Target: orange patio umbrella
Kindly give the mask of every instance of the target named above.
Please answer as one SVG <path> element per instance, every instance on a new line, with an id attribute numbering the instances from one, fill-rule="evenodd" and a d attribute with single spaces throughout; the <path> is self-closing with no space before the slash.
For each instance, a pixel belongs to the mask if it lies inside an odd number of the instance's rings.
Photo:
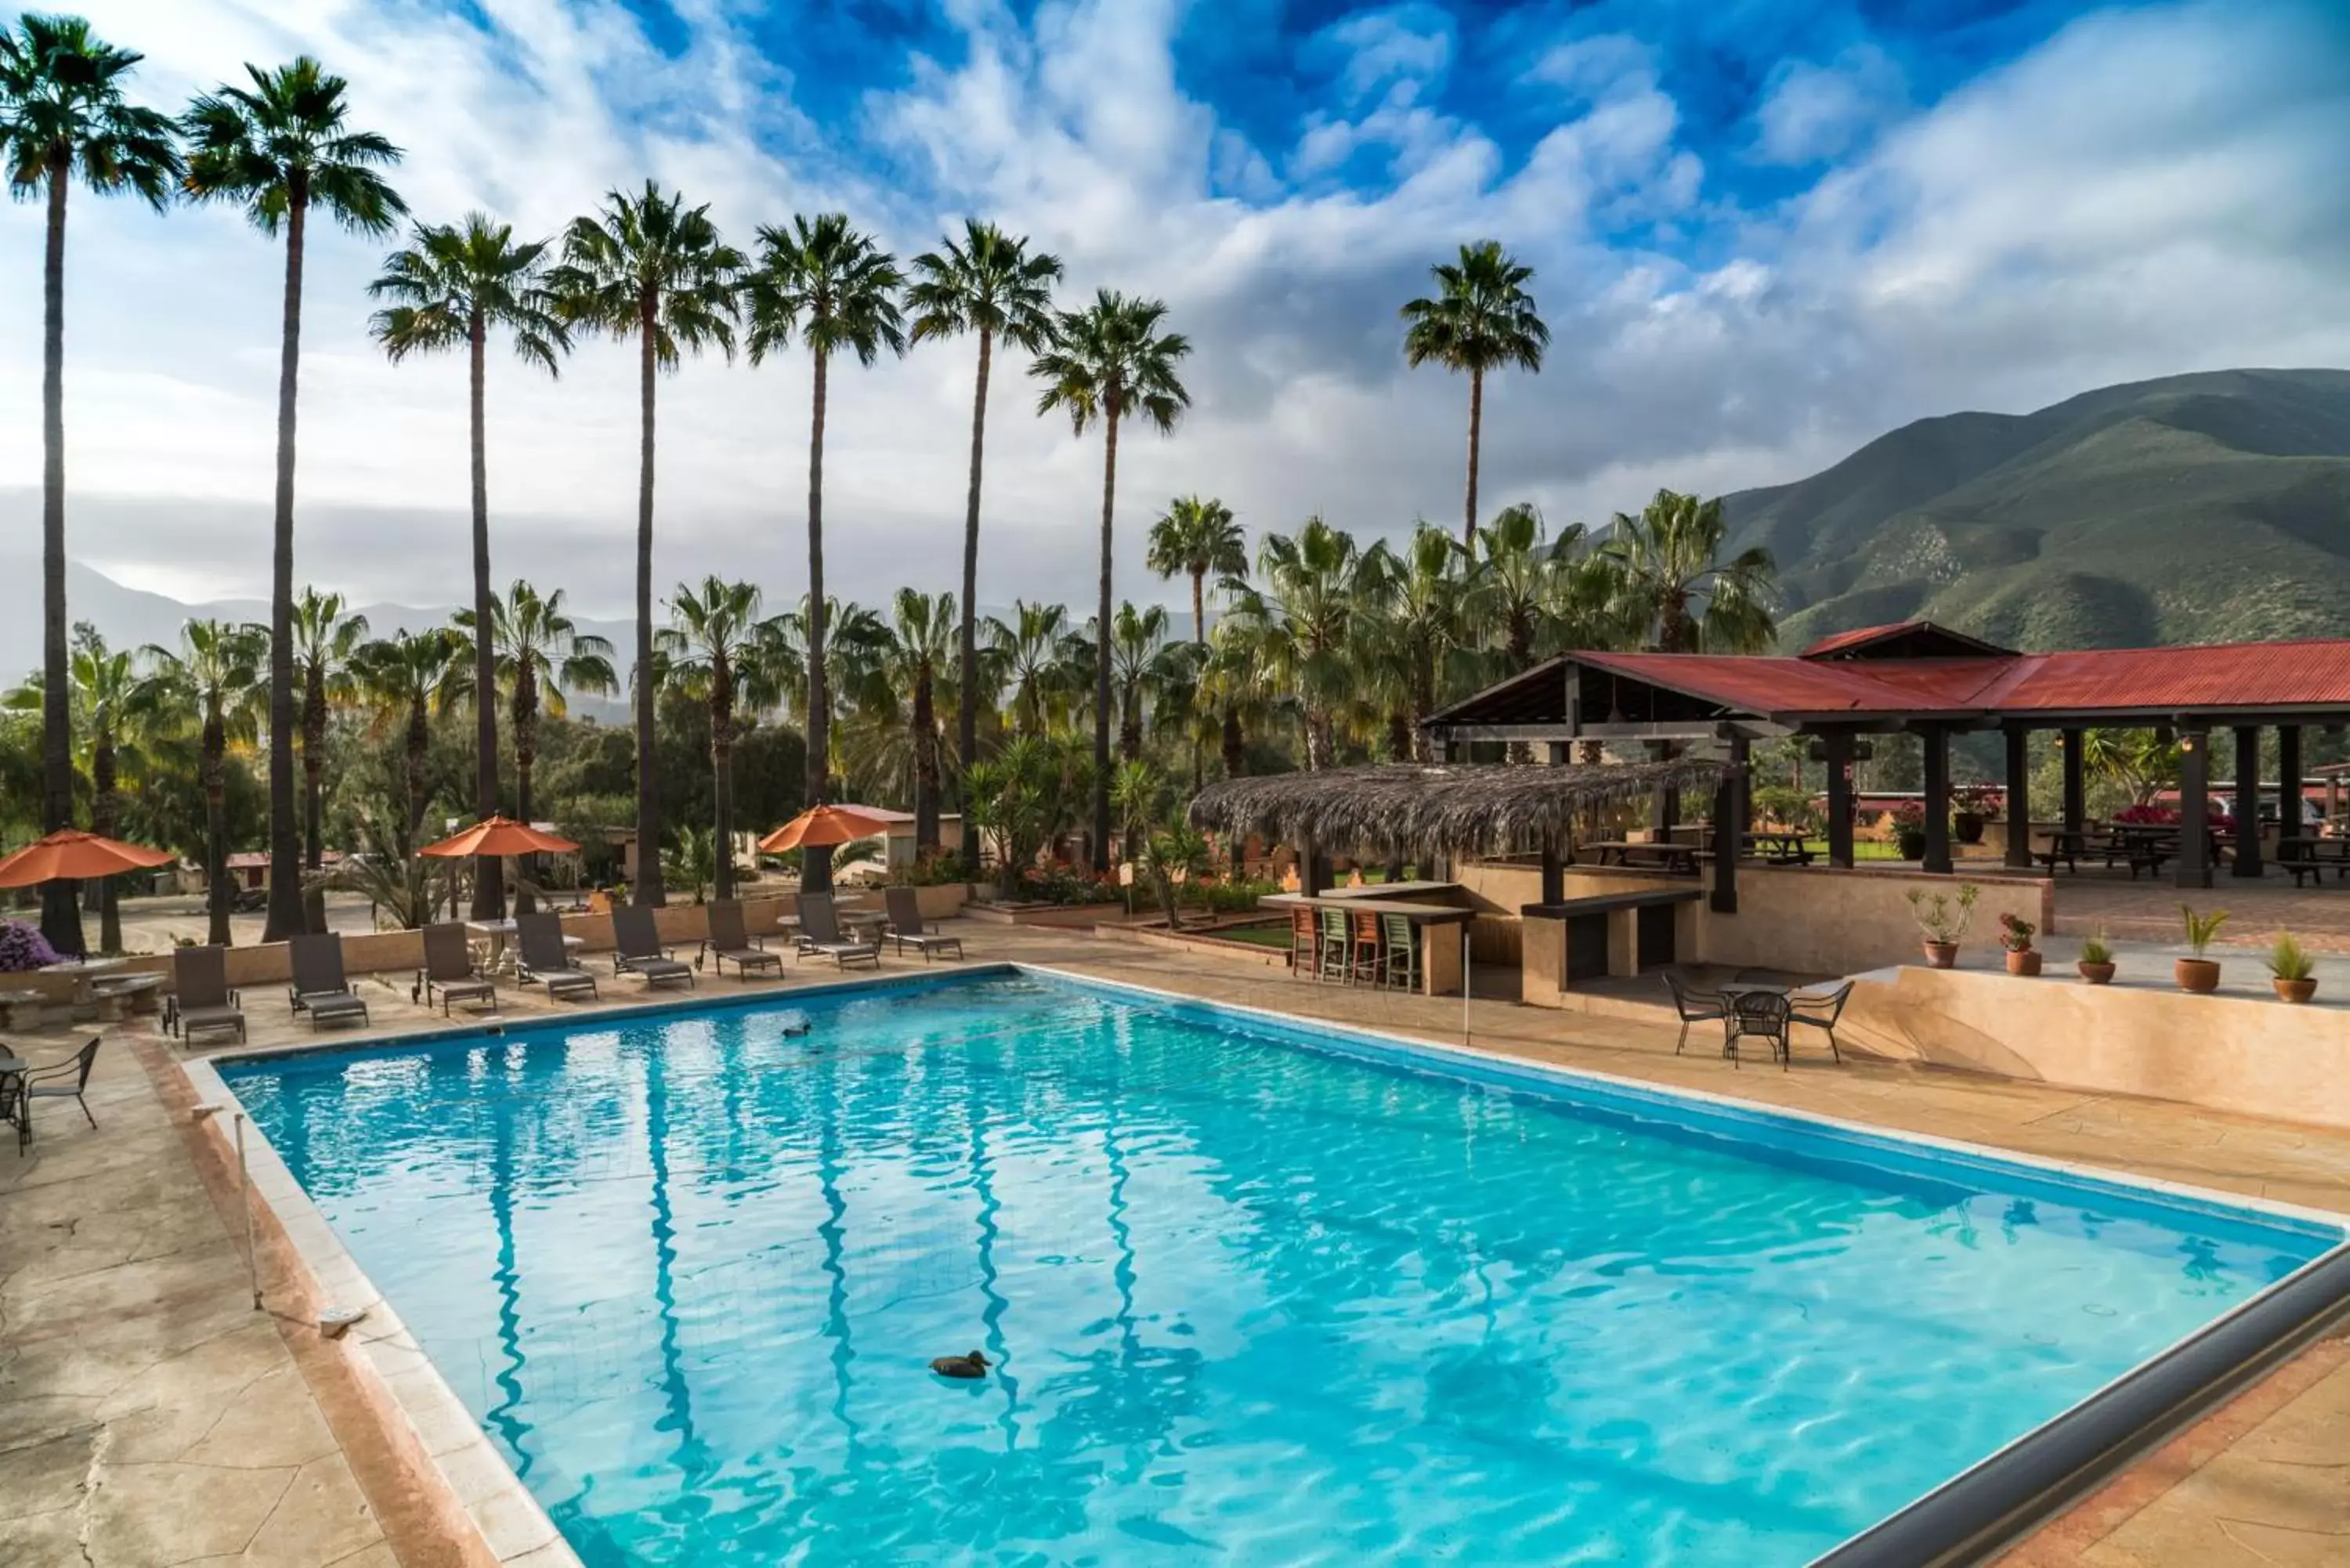
<path id="1" fill-rule="evenodd" d="M 833 846 L 885 833 L 893 826 L 891 819 L 865 813 L 852 807 L 820 805 L 806 811 L 760 840 L 757 848 L 765 853 L 778 853 L 808 846 Z"/>
<path id="2" fill-rule="evenodd" d="M 110 839 L 86 831 L 58 830 L 0 859 L 0 887 L 24 887 L 57 879 L 94 879 L 134 869 L 151 868 L 175 862 L 176 854 Z"/>
<path id="3" fill-rule="evenodd" d="M 441 842 L 421 848 L 419 853 L 429 857 L 457 858 L 478 857 L 508 857 L 541 852 L 567 852 L 578 849 L 578 844 L 501 815 L 494 815 Z"/>

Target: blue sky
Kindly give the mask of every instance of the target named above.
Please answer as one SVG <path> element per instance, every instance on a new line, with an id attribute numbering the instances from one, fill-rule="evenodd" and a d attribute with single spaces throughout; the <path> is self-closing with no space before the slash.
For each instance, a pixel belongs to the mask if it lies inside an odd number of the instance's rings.
<path id="1" fill-rule="evenodd" d="M 2116 380 L 2240 364 L 2350 364 L 2350 6 L 2314 0 L 2089 5 L 2077 0 L 1607 0 L 1354 5 L 1329 0 L 95 0 L 88 11 L 107 36 L 149 54 L 142 90 L 169 106 L 255 61 L 311 50 L 351 78 L 356 116 L 409 149 L 397 182 L 422 217 L 485 207 L 539 234 L 648 175 L 703 200 L 734 239 L 794 213 L 842 207 L 901 254 L 924 249 L 967 212 L 994 218 L 1065 257 L 1073 295 L 1105 285 L 1161 296 L 1197 346 L 1183 428 L 1122 452 L 1120 592 L 1161 592 L 1139 569 L 1139 534 L 1174 493 L 1221 493 L 1253 530 L 1294 527 L 1314 511 L 1367 535 L 1457 513 L 1465 388 L 1402 363 L 1396 309 L 1459 243 L 1495 236 L 1528 263 L 1556 341 L 1540 377 L 1505 376 L 1489 390 L 1484 493 L 1591 523 L 1664 485 L 1711 493 L 1801 477 L 1907 420 L 1968 408 L 2023 410 Z M 78 197 L 69 246 L 69 441 L 81 559 L 182 597 L 253 590 L 265 581 L 277 258 L 228 212 L 145 213 Z M 429 541 L 459 538 L 466 498 L 462 366 L 384 363 L 363 333 L 379 243 L 325 234 L 313 254 L 304 379 L 300 570 L 366 599 L 448 600 Z M 493 503 L 504 569 L 555 559 L 583 606 L 624 605 L 634 485 L 632 369 L 624 351 L 588 343 L 553 383 L 501 359 L 491 384 Z M 806 368 L 695 362 L 662 385 L 661 573 L 743 571 L 785 598 L 802 591 Z M 949 586 L 961 515 L 971 348 L 951 342 L 834 382 L 829 444 L 830 567 L 851 594 Z M 993 400 L 983 600 L 1085 595 L 1099 448 L 1035 418 L 1015 367 Z M 18 376 L 0 383 L 0 556 L 28 534 L 38 471 L 35 321 L 0 318 Z M 38 266 L 37 212 L 20 204 L 0 221 L 0 266 Z"/>

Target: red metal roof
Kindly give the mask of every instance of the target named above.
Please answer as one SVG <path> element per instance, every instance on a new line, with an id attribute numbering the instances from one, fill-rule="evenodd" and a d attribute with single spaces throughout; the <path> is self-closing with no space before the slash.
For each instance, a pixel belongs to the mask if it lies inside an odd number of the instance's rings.
<path id="1" fill-rule="evenodd" d="M 1602 653 L 1575 653 L 1575 660 L 1752 714 L 1783 714 L 2118 712 L 2237 711 L 2350 707 L 2350 639 L 2303 641 L 2074 651 L 1991 657 L 1818 661 L 1808 657 Z"/>
<path id="2" fill-rule="evenodd" d="M 1829 635 L 1802 649 L 1799 658 L 1814 659 L 1921 627 L 1929 623 L 1912 621 L 1864 627 Z"/>

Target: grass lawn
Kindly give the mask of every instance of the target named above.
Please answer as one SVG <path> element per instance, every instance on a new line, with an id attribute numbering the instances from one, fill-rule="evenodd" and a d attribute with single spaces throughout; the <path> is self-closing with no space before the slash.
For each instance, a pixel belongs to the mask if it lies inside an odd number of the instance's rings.
<path id="1" fill-rule="evenodd" d="M 1244 942 L 1272 948 L 1287 949 L 1291 940 L 1289 925 L 1285 921 L 1275 924 L 1229 929 L 1211 933 L 1221 940 Z"/>
<path id="2" fill-rule="evenodd" d="M 1901 859 L 1898 844 L 1893 841 L 1878 841 L 1855 837 L 1854 851 L 1856 864 L 1870 861 L 1898 861 Z M 1825 861 L 1828 849 L 1826 838 L 1821 837 L 1807 840 L 1807 846 L 1819 861 Z"/>

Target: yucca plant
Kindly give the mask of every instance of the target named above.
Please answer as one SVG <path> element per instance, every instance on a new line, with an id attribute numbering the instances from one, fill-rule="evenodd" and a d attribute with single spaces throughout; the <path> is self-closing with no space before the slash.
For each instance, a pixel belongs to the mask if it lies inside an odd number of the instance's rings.
<path id="1" fill-rule="evenodd" d="M 2190 906 L 2182 903 L 2180 907 L 2187 940 L 2196 960 L 2200 961 L 2206 957 L 2207 949 L 2230 917 L 2224 909 L 2199 916 Z"/>
<path id="2" fill-rule="evenodd" d="M 2106 964 L 2114 961 L 2114 950 L 2106 934 L 2105 929 L 2101 926 L 2095 935 L 2083 940 L 2078 961 L 2090 964 Z"/>
<path id="3" fill-rule="evenodd" d="M 2292 933 L 2281 933 L 2272 946 L 2266 961 L 2270 971 L 2276 980 L 2292 982 L 2311 980 L 2314 974 L 2314 960 Z"/>

